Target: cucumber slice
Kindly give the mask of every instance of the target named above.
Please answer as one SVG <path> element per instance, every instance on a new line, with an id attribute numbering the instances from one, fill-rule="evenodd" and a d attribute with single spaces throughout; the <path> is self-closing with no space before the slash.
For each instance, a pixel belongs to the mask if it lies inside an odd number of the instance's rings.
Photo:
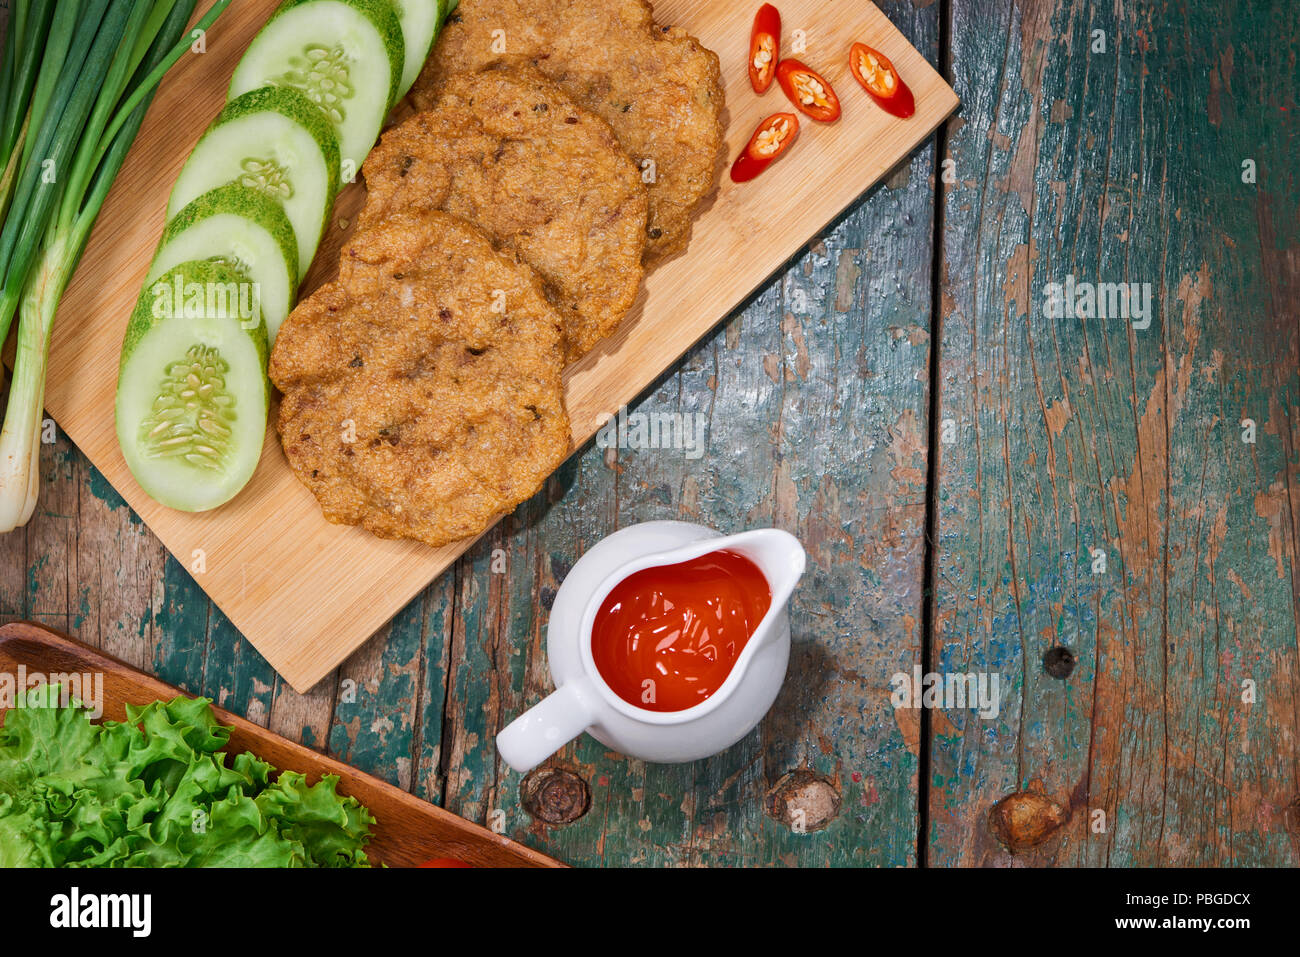
<path id="1" fill-rule="evenodd" d="M 246 280 L 229 264 L 211 260 L 186 263 L 166 272 L 145 289 L 128 324 L 122 352 L 116 403 L 116 432 L 126 463 L 143 490 L 159 503 L 178 510 L 196 512 L 214 508 L 232 499 L 251 478 L 262 453 L 269 407 L 268 348 L 265 327 Z"/>
<path id="2" fill-rule="evenodd" d="M 301 94 L 289 89 L 264 88 L 242 96 L 227 105 L 198 143 L 177 180 L 168 207 L 169 220 L 180 214 L 190 203 L 215 188 L 233 182 L 260 190 L 281 203 L 294 230 L 298 253 L 297 275 L 305 275 L 320 241 L 339 186 L 339 148 L 335 132 L 312 103 Z"/>
<path id="3" fill-rule="evenodd" d="M 247 279 L 258 284 L 263 318 L 266 322 L 269 343 L 273 344 L 278 329 L 291 310 L 298 280 L 299 254 L 294 230 L 281 205 L 259 190 L 231 182 L 203 195 L 190 204 L 167 225 L 145 281 L 146 288 L 168 271 L 185 263 L 198 260 L 219 259 L 233 266 Z"/>
<path id="4" fill-rule="evenodd" d="M 405 62 L 398 97 L 404 96 L 418 78 L 448 12 L 450 0 L 391 0 L 398 14 L 405 46 Z"/>
<path id="5" fill-rule="evenodd" d="M 375 143 L 390 107 L 397 102 L 405 64 L 405 48 L 401 26 L 391 0 L 285 0 L 251 43 L 235 71 L 229 93 L 230 99 L 267 85 L 294 88 L 304 93 L 326 116 L 338 132 L 343 164 L 343 179 L 351 182 Z"/>

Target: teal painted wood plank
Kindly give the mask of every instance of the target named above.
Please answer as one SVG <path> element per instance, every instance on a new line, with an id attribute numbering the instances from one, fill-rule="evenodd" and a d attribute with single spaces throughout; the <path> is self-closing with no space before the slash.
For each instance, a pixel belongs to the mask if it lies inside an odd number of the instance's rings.
<path id="1" fill-rule="evenodd" d="M 1222 6 L 1198 1 L 1172 4 L 955 3 L 951 30 L 955 85 L 964 105 L 948 140 L 956 181 L 945 190 L 939 419 L 952 425 L 953 442 L 940 445 L 934 649 L 938 671 L 997 671 L 1004 690 L 1001 715 L 989 722 L 958 711 L 934 715 L 930 858 L 936 864 L 1006 863 L 1009 857 L 986 823 L 992 805 L 1011 792 L 1032 791 L 1055 803 L 1068 820 L 1026 856 L 1035 863 L 1124 865 L 1295 864 L 1295 843 L 1285 832 L 1281 811 L 1297 794 L 1296 524 L 1292 521 L 1297 469 L 1297 237 L 1294 176 L 1295 124 L 1281 108 L 1295 104 L 1296 9 L 1287 3 Z M 1044 315 L 1045 289 L 1073 274 L 1080 282 L 1149 283 L 1154 303 L 1150 327 L 1120 318 L 1067 319 Z M 1079 664 L 1067 679 L 1049 676 L 1042 656 L 1058 645 L 1071 649 Z M 1259 423 L 1256 443 L 1243 442 L 1243 418 Z M 1258 183 L 1241 182 L 1245 159 L 1257 163 Z M 1257 701 L 1242 703 L 1245 680 L 1255 682 Z"/>
<path id="2" fill-rule="evenodd" d="M 422 598 L 414 601 L 378 634 L 339 667 L 328 750 L 335 757 L 410 791 L 415 773 L 414 735 L 422 690 L 421 665 L 425 647 L 424 636 L 425 608 Z"/>
<path id="3" fill-rule="evenodd" d="M 138 667 L 148 668 L 157 636 L 152 627 L 152 612 L 161 598 L 165 551 L 100 474 L 59 431 L 53 443 L 41 445 L 42 491 L 36 514 L 26 527 L 0 538 L 4 585 L 0 585 L 0 614 L 39 621 L 67 632 Z M 15 582 L 13 557 L 21 555 L 23 571 Z"/>
<path id="4" fill-rule="evenodd" d="M 165 570 L 165 599 L 154 620 L 156 630 L 154 672 L 165 680 L 174 681 L 192 693 L 211 698 L 220 706 L 234 711 L 263 726 L 269 723 L 277 680 L 275 672 L 220 611 L 210 603 L 188 572 L 169 555 Z"/>
<path id="5" fill-rule="evenodd" d="M 480 541 L 457 566 L 453 636 L 449 661 L 441 756 L 446 775 L 445 807 L 545 850 L 548 845 L 546 829 L 522 810 L 518 798 L 519 778 L 498 760 L 493 739 L 498 730 L 539 698 L 549 681 L 544 657 L 545 613 L 561 580 L 580 552 L 602 536 L 614 508 L 614 491 L 601 463 L 593 460 L 590 446 L 548 480 L 542 492 Z M 594 767 L 574 767 L 589 780 Z M 583 854 L 598 853 L 590 841 Z"/>

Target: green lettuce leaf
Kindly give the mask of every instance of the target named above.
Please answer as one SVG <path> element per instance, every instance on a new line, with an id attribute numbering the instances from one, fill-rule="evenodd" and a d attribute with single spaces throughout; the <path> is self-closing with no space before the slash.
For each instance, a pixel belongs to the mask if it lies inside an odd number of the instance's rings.
<path id="1" fill-rule="evenodd" d="M 375 819 L 355 799 L 337 794 L 337 778 L 328 776 L 311 786 L 300 773 L 276 770 L 250 753 L 226 754 L 231 729 L 217 722 L 209 700 L 180 697 L 127 708 L 127 721 L 94 724 L 75 701 L 61 708 L 57 686 L 42 686 L 26 694 L 22 707 L 9 710 L 0 731 L 0 867 L 369 867 L 364 851 Z"/>

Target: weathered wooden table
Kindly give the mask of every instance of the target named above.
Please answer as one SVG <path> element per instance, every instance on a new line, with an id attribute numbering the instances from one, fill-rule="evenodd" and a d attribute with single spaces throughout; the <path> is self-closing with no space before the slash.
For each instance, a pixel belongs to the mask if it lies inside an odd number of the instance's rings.
<path id="1" fill-rule="evenodd" d="M 0 539 L 0 619 L 30 618 L 58 627 L 221 704 L 574 864 L 869 865 L 1048 863 L 1110 865 L 1300 864 L 1300 573 L 1300 186 L 1296 179 L 1300 7 L 1288 0 L 1238 4 L 894 0 L 882 9 L 953 82 L 964 105 L 937 138 L 855 207 L 643 398 L 637 409 L 708 414 L 707 451 L 582 449 L 539 495 L 485 539 L 324 684 L 302 697 L 285 686 L 64 438 L 44 450 L 41 513 L 25 531 Z M 795 647 L 787 686 L 761 729 L 721 756 L 686 766 L 645 766 L 582 739 L 524 782 L 495 757 L 494 732 L 550 689 L 543 646 L 547 608 L 567 570 L 592 542 L 629 522 L 682 517 L 728 530 L 776 524 L 801 536 L 811 567 L 794 603 Z M 998 675 L 1000 712 L 894 709 L 890 678 L 913 670 Z M 1011 855 L 990 826 L 990 809 L 1013 792 L 1031 792 L 1043 815 L 1042 842 Z M 1116 283 L 1135 283 L 1130 303 L 1116 298 Z"/>

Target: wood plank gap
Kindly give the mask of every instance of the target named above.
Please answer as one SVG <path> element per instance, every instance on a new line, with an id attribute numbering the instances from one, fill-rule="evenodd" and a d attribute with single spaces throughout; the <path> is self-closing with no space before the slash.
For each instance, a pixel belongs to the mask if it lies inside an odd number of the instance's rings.
<path id="1" fill-rule="evenodd" d="M 457 651 L 459 609 L 464 567 L 473 559 L 461 555 L 451 570 L 453 585 L 449 599 L 451 607 L 447 609 L 446 641 L 448 662 L 444 679 L 444 696 L 439 731 L 438 771 L 441 779 L 437 805 L 446 809 L 448 802 L 452 768 L 450 763 L 454 733 L 449 734 L 449 728 L 455 729 L 449 719 L 449 711 L 453 698 L 453 684 L 456 674 L 453 664 Z M 418 781 L 419 768 L 413 768 L 412 783 Z"/>
<path id="2" fill-rule="evenodd" d="M 925 536 L 922 570 L 921 643 L 920 655 L 923 672 L 931 670 L 933 660 L 935 595 L 938 553 L 938 466 L 941 404 L 939 398 L 941 378 L 942 304 L 945 191 L 943 165 L 947 150 L 947 120 L 935 131 L 935 194 L 932 239 L 930 338 Z M 916 860 L 918 868 L 928 868 L 932 722 L 928 709 L 921 708 L 918 756 Z M 951 0 L 940 0 L 938 49 L 940 74 L 951 84 Z"/>
<path id="3" fill-rule="evenodd" d="M 408 790 L 413 794 L 418 794 L 422 763 L 422 753 L 425 729 L 424 724 L 424 710 L 426 703 L 426 684 L 428 663 L 429 618 L 425 604 L 425 599 L 433 589 L 431 585 L 414 600 L 421 605 L 419 636 L 419 648 L 417 654 L 411 733 L 408 752 L 411 764 Z M 446 687 L 444 684 L 444 708 L 445 706 Z M 440 724 L 440 738 L 443 732 Z"/>

